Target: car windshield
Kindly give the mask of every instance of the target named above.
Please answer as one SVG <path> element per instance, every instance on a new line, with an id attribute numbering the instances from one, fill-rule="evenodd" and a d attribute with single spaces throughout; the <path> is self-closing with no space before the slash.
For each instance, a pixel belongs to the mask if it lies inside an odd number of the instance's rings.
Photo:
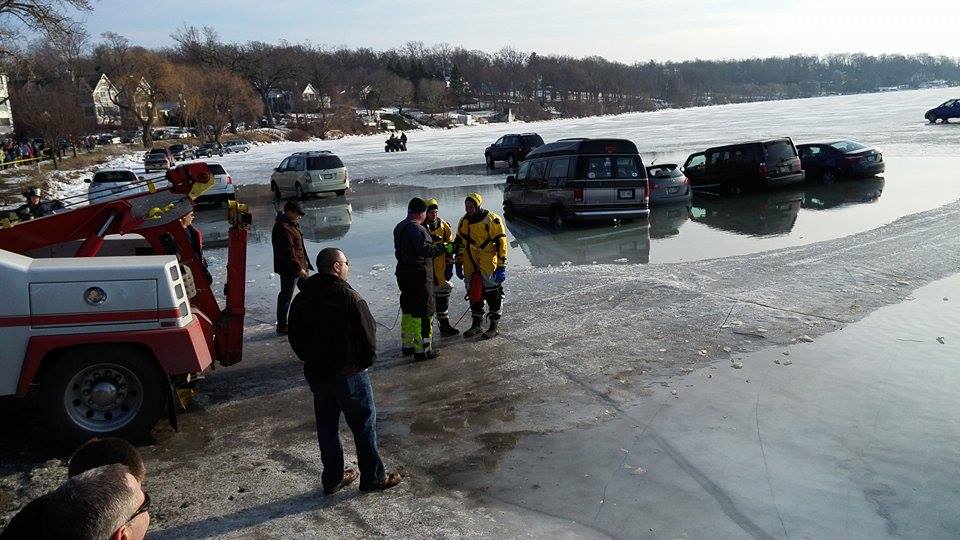
<path id="1" fill-rule="evenodd" d="M 775 142 L 767 143 L 765 146 L 767 157 L 767 161 L 774 163 L 785 161 L 797 157 L 797 155 L 792 145 L 786 141 L 777 141 Z"/>
<path id="2" fill-rule="evenodd" d="M 307 170 L 323 170 L 339 168 L 344 166 L 339 157 L 330 155 L 331 156 L 316 156 L 307 158 Z"/>
<path id="3" fill-rule="evenodd" d="M 95 173 L 93 177 L 91 183 L 108 183 L 129 182 L 137 180 L 136 175 L 131 171 L 103 171 Z"/>
<path id="4" fill-rule="evenodd" d="M 868 148 L 867 146 L 857 142 L 853 141 L 846 140 L 844 141 L 840 141 L 830 144 L 830 146 L 840 151 L 845 153 L 850 152 L 861 150 Z"/>
<path id="5" fill-rule="evenodd" d="M 208 164 L 208 167 L 211 174 L 218 175 L 225 175 L 227 174 L 222 165 L 218 164 Z"/>

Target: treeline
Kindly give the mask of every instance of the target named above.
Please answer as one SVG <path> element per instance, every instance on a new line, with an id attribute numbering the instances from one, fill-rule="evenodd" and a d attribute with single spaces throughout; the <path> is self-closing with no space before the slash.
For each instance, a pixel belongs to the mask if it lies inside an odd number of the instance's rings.
<path id="1" fill-rule="evenodd" d="M 430 114 L 453 110 L 512 109 L 520 119 L 542 119 L 559 116 L 583 116 L 696 105 L 870 91 L 885 87 L 918 87 L 933 81 L 960 82 L 960 61 L 943 56 L 838 54 L 825 56 L 802 55 L 759 59 L 621 63 L 594 56 L 583 58 L 522 52 L 507 47 L 491 53 L 443 44 L 428 46 L 416 41 L 384 52 L 366 48 L 325 48 L 305 44 L 250 42 L 223 42 L 212 28 L 185 27 L 172 34 L 172 46 L 155 50 L 137 46 L 118 34 L 108 33 L 94 40 L 76 25 L 69 31 L 47 36 L 24 47 L 8 65 L 17 126 L 56 140 L 65 135 L 90 132 L 90 114 L 77 114 L 78 109 L 90 109 L 90 96 L 101 74 L 107 74 L 112 85 L 108 96 L 124 125 L 142 129 L 144 146 L 151 145 L 151 131 L 161 105 L 175 103 L 172 119 L 184 126 L 196 127 L 206 139 L 215 140 L 234 125 L 261 121 L 273 127 L 279 108 L 289 109 L 327 127 L 339 127 L 331 121 L 357 122 L 356 109 L 417 108 Z M 308 83 L 317 93 L 310 101 L 303 93 Z"/>

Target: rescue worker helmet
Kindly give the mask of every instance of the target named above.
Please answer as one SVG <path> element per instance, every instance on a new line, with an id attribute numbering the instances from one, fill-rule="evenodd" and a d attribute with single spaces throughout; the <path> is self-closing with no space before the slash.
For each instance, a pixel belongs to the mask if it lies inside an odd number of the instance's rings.
<path id="1" fill-rule="evenodd" d="M 472 200 L 479 210 L 482 205 L 483 199 L 479 193 L 472 193 L 466 196 L 466 200 Z"/>
<path id="2" fill-rule="evenodd" d="M 37 187 L 33 187 L 23 192 L 23 196 L 28 198 L 31 197 L 41 197 L 41 192 L 39 188 Z"/>
<path id="3" fill-rule="evenodd" d="M 425 201 L 427 205 L 427 209 L 428 211 L 437 209 L 437 211 L 439 207 L 438 202 L 435 198 L 432 198 Z"/>

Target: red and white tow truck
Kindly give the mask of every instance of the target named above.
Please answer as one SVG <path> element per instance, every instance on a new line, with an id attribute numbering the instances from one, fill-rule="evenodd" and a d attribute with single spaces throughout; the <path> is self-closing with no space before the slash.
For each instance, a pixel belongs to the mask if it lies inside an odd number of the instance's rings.
<path id="1" fill-rule="evenodd" d="M 165 176 L 170 185 L 159 188 L 152 182 L 147 182 L 148 191 L 97 204 L 66 209 L 55 214 L 0 227 L 0 333 L 0 396 L 25 396 L 32 390 L 38 391 L 53 435 L 71 443 L 95 436 L 143 437 L 166 414 L 175 426 L 180 390 L 189 388 L 194 380 L 217 362 L 227 367 L 242 360 L 247 226 L 251 220 L 245 204 L 232 201 L 228 209 L 229 237 L 225 308 L 221 308 L 213 292 L 211 282 L 179 219 L 194 209 L 192 200 L 212 184 L 206 163 L 192 163 L 169 170 Z"/>

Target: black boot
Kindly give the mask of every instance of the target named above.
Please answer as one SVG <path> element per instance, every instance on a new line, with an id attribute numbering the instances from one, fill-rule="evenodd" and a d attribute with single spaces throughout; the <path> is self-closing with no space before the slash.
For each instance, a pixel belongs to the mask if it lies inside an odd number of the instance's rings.
<path id="1" fill-rule="evenodd" d="M 414 353 L 414 361 L 423 361 L 436 358 L 440 355 L 436 350 L 429 349 L 422 353 Z"/>
<path id="2" fill-rule="evenodd" d="M 483 318 L 481 317 L 473 317 L 472 326 L 462 334 L 464 338 L 469 338 L 478 335 L 484 331 L 482 326 Z"/>
<path id="3" fill-rule="evenodd" d="M 402 356 L 409 356 L 414 354 L 415 353 L 415 349 L 411 347 L 410 348 L 406 347 L 402 347 Z"/>
<path id="4" fill-rule="evenodd" d="M 482 339 L 491 339 L 499 335 L 497 330 L 499 319 L 490 319 L 490 325 L 488 330 L 482 334 Z"/>
<path id="5" fill-rule="evenodd" d="M 445 318 L 438 319 L 438 320 L 441 337 L 448 337 L 460 334 L 459 333 L 459 330 L 455 328 L 450 324 L 449 319 Z"/>

